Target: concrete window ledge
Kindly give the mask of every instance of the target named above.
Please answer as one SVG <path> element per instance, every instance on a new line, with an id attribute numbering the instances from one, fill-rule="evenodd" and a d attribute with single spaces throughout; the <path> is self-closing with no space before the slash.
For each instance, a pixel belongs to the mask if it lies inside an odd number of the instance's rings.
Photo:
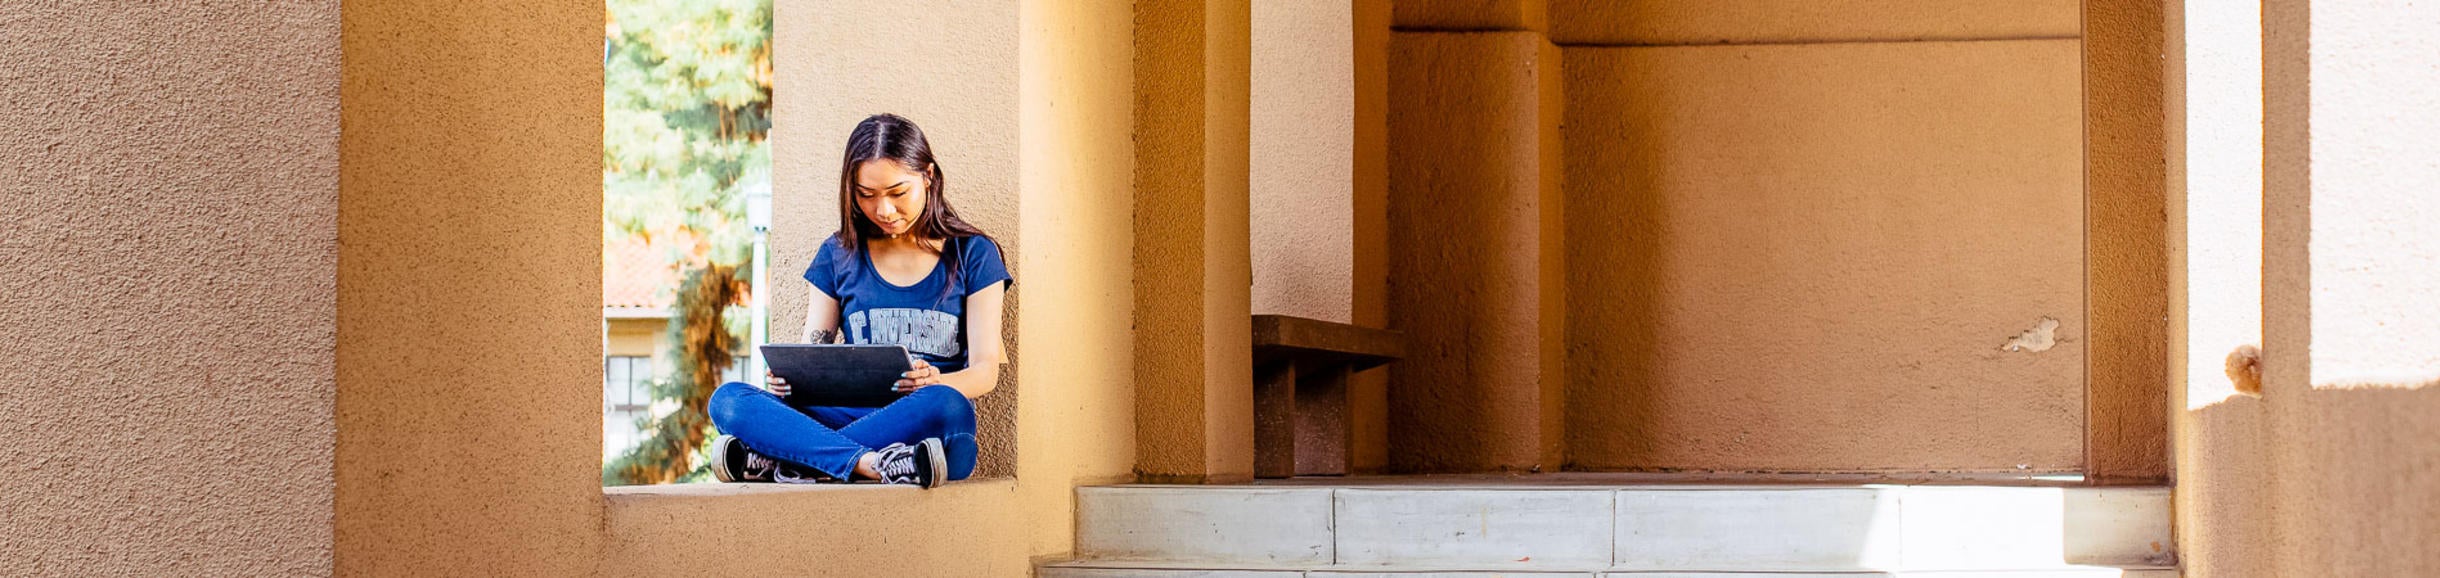
<path id="1" fill-rule="evenodd" d="M 927 491 L 912 486 L 871 483 L 837 484 L 713 483 L 613 486 L 603 487 L 604 494 L 613 502 L 612 508 L 621 498 L 744 496 L 767 496 L 845 493 L 859 499 L 878 499 L 875 493 L 894 492 L 912 494 L 960 493 L 990 488 L 1013 491 L 1015 482 L 1014 478 L 981 478 L 952 482 L 940 488 Z"/>
<path id="2" fill-rule="evenodd" d="M 934 490 L 883 484 L 696 484 L 605 487 L 606 563 L 612 575 L 706 575 L 733 569 L 743 572 L 781 568 L 840 570 L 868 563 L 903 569 L 908 560 L 933 560 L 921 564 L 942 571 L 909 575 L 1024 575 L 1026 534 L 1010 530 L 1018 527 L 1017 479 L 993 478 L 955 482 Z"/>

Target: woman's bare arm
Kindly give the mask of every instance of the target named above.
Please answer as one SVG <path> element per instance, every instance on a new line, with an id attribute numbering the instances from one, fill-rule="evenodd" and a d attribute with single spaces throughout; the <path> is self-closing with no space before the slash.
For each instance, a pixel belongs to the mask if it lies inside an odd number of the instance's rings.
<path id="1" fill-rule="evenodd" d="M 840 320 L 840 307 L 838 301 L 818 288 L 809 286 L 808 310 L 805 319 L 804 331 L 800 338 L 800 343 L 818 344 L 839 343 L 844 341 L 838 329 Z"/>
<path id="2" fill-rule="evenodd" d="M 906 379 L 899 382 L 900 389 L 908 391 L 926 385 L 949 385 L 969 398 L 979 398 L 996 388 L 1001 366 L 1006 360 L 1002 339 L 1002 319 L 1005 293 L 1004 284 L 998 284 L 965 297 L 966 342 L 968 366 L 957 372 L 940 373 L 926 365 L 920 366 Z"/>

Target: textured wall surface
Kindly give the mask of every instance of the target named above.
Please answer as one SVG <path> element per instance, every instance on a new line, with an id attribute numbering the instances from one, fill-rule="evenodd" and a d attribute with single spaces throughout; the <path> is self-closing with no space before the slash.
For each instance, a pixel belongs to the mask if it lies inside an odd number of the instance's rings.
<path id="1" fill-rule="evenodd" d="M 1392 2 L 1394 25 L 1401 30 L 1499 31 L 1546 31 L 1550 25 L 1549 0 L 1401 0 Z"/>
<path id="2" fill-rule="evenodd" d="M 923 129 L 949 185 L 945 196 L 966 220 L 994 236 L 1017 283 L 1009 288 L 1003 337 L 1010 359 L 994 392 L 977 401 L 979 457 L 976 476 L 1011 476 L 1018 445 L 1015 437 L 1018 311 L 1030 277 L 1020 266 L 1023 240 L 1018 230 L 1017 1 L 965 2 L 934 0 L 912 3 L 825 3 L 779 2 L 774 5 L 773 226 L 770 239 L 773 293 L 770 334 L 774 342 L 794 342 L 801 336 L 811 285 L 801 278 L 823 241 L 838 230 L 841 160 L 848 133 L 866 116 L 887 112 L 907 117 Z"/>
<path id="3" fill-rule="evenodd" d="M 1354 215 L 1355 61 L 1354 2 L 1315 4 L 1301 0 L 1253 0 L 1250 127 L 1249 140 L 1250 252 L 1253 271 L 1252 311 L 1257 314 L 1284 314 L 1346 323 L 1351 321 L 1354 238 L 1360 222 Z"/>
<path id="4" fill-rule="evenodd" d="M 601 550 L 600 408 L 601 28 L 600 4 L 568 1 L 508 4 L 421 1 L 347 4 L 343 12 L 339 213 L 336 559 L 339 573 L 354 575 L 578 575 L 592 573 Z"/>
<path id="5" fill-rule="evenodd" d="M 1354 60 L 1352 218 L 1351 323 L 1371 327 L 1385 327 L 1387 322 L 1387 203 L 1387 150 L 1388 48 L 1392 36 L 1390 0 L 1355 0 L 1352 18 Z M 1350 402 L 1352 473 L 1378 472 L 1387 466 L 1387 367 L 1355 374 L 1349 382 Z"/>
<path id="6" fill-rule="evenodd" d="M 1133 128 L 1132 59 L 1133 4 L 1127 0 L 1025 0 L 1021 9 L 1021 103 L 1023 164 L 1019 182 L 1026 202 L 1020 220 L 1028 251 L 1021 266 L 1032 275 L 1028 294 L 1038 296 L 1019 319 L 1027 329 L 1019 338 L 1034 359 L 1020 368 L 1020 381 L 1039 385 L 1023 399 L 1017 433 L 1026 449 L 1018 463 L 1019 524 L 1029 529 L 1034 556 L 1062 556 L 1072 550 L 1074 486 L 1132 481 L 1136 442 L 1132 299 Z"/>
<path id="7" fill-rule="evenodd" d="M 728 575 L 968 577 L 1023 577 L 1030 571 L 1026 548 L 1027 528 L 1016 515 L 1020 510 L 1013 480 L 995 479 L 960 483 L 929 491 L 911 487 L 872 485 L 800 487 L 763 484 L 702 484 L 616 488 L 607 500 L 608 519 L 602 575 L 647 577 Z"/>
<path id="8" fill-rule="evenodd" d="M 2357 4 L 2330 2 L 2316 4 L 2310 17 L 2310 148 L 2304 152 L 2310 186 L 2311 355 L 2312 383 L 2317 387 L 2360 385 L 2419 385 L 2440 375 L 2440 262 L 2440 179 L 2440 64 L 2440 5 L 2393 1 Z"/>
<path id="9" fill-rule="evenodd" d="M 1135 5 L 1134 89 L 1134 298 L 1138 433 L 1137 471 L 1150 480 L 1189 482 L 1250 480 L 1252 472 L 1251 362 L 1248 164 L 1251 6 L 1246 0 L 1161 0 Z"/>
<path id="10" fill-rule="evenodd" d="M 2085 3 L 2084 76 L 2086 278 L 2088 334 L 2086 474 L 2105 483 L 2161 483 L 2169 476 L 2168 377 L 2166 344 L 2167 270 L 2162 61 L 2162 2 L 2158 0 L 2093 0 Z"/>
<path id="11" fill-rule="evenodd" d="M 2079 35 L 2082 3 L 2075 0 L 1741 0 L 1728 3 L 1710 0 L 1549 0 L 1551 40 L 1566 45 L 1769 43 L 2054 38 Z"/>
<path id="12" fill-rule="evenodd" d="M 2248 501 L 2267 495 L 2266 450 L 2260 438 L 2260 399 L 2238 396 L 2224 361 L 2238 347 L 2262 343 L 2262 72 L 2259 6 L 2235 9 L 2217 4 L 2170 2 L 2165 5 L 2167 178 L 2170 290 L 2168 341 L 2178 491 L 2174 493 L 2180 553 L 2189 576 L 2241 576 L 2268 563 L 2245 559 L 2267 551 L 2255 536 L 2266 531 L 2268 508 Z"/>
<path id="13" fill-rule="evenodd" d="M 334 301 L 338 235 L 340 13 L 337 2 L 299 2 L 245 9 L 71 1 L 10 5 L 0 19 L 0 158 L 0 332 L 0 507 L 0 575 L 121 574 L 301 575 L 331 572 Z"/>
<path id="14" fill-rule="evenodd" d="M 2440 214 L 2440 198 L 2430 193 L 2440 174 L 2427 161 L 2440 144 L 2440 85 L 2426 72 L 2440 63 L 2440 48 L 2426 31 L 2440 25 L 2440 7 L 2385 3 L 2317 6 L 2300 0 L 2264 3 L 2259 30 L 2263 137 L 2261 227 L 2263 398 L 2188 398 L 2194 409 L 2180 419 L 2178 472 L 2181 545 L 2196 576 L 2420 576 L 2440 574 L 2440 556 L 2427 546 L 2440 536 L 2440 494 L 2429 485 L 2440 466 L 2440 364 L 2433 361 L 2434 324 L 2427 311 L 2440 265 L 2440 237 L 2426 224 Z M 2169 62 L 2226 69 L 2247 65 L 2248 22 L 2198 19 L 2187 6 L 2184 40 Z M 2192 173 L 2240 170 L 2242 161 L 2214 154 L 2228 130 L 2240 135 L 2253 119 L 2235 117 L 2224 127 L 2189 127 L 2171 164 Z M 2204 82 L 2189 73 L 2182 88 L 2188 111 L 2217 100 L 2248 97 L 2240 82 Z M 2191 283 L 2217 273 L 2195 258 L 2184 269 L 2190 295 L 2210 290 Z M 2190 187 L 2185 194 L 2242 203 L 2243 195 Z M 2188 344 L 2212 339 L 2188 310 Z M 2213 213 L 2186 211 L 2190 232 Z"/>
<path id="15" fill-rule="evenodd" d="M 1398 32 L 1391 41 L 1389 60 L 1389 260 L 1389 326 L 1406 334 L 1408 357 L 1392 366 L 1389 424 L 1391 468 L 1411 471 L 1556 470 L 1560 456 L 1564 281 L 1559 139 L 1562 98 L 1559 50 L 1532 32 L 1455 33 Z"/>
<path id="16" fill-rule="evenodd" d="M 2079 48 L 2076 40 L 1567 49 L 1568 153 L 1570 461 L 1580 469 L 2074 471 L 2082 465 L 2084 343 Z M 2056 319 L 2055 343 L 2040 351 L 2004 351 L 2001 346 L 2047 319 Z"/>

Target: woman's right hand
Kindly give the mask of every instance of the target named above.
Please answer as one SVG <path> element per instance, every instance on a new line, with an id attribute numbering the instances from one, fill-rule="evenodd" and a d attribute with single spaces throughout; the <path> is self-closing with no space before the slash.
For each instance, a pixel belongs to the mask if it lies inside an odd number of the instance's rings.
<path id="1" fill-rule="evenodd" d="M 787 396 L 792 391 L 791 387 L 784 379 L 777 376 L 766 371 L 765 389 L 774 395 L 783 396 Z"/>

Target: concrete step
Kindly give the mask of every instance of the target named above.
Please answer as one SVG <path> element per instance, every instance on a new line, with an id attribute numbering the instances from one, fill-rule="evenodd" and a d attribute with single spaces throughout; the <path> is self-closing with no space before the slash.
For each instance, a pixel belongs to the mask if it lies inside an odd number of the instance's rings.
<path id="1" fill-rule="evenodd" d="M 1157 567 L 1091 566 L 1059 564 L 1043 567 L 1037 577 L 1042 578 L 1491 578 L 1502 577 L 1525 578 L 2178 578 L 2179 572 L 2173 569 L 2076 568 L 2026 571 L 2019 570 L 1905 572 L 1706 572 L 1638 571 L 1616 572 L 1408 571 L 1278 570 L 1222 570 Z"/>
<path id="2" fill-rule="evenodd" d="M 1349 572 L 1377 576 L 1406 572 L 1558 572 L 1562 575 L 1669 576 L 1671 572 L 1823 573 L 1827 576 L 1920 576 L 2045 578 L 2056 576 L 2174 575 L 2168 489 L 1904 485 L 1725 486 L 1649 485 L 1636 486 L 1514 485 L 1396 487 L 1353 484 L 1345 486 L 1112 486 L 1079 488 L 1077 561 L 1046 566 L 1044 576 L 1329 576 Z"/>

